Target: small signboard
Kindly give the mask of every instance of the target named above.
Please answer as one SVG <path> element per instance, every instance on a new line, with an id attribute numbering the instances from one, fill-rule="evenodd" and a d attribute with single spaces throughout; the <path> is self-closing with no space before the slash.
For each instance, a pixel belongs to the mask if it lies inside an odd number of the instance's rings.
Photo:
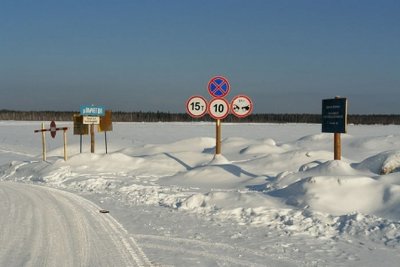
<path id="1" fill-rule="evenodd" d="M 74 115 L 73 117 L 74 127 L 73 134 L 76 135 L 88 135 L 89 131 L 89 129 L 88 125 L 84 124 L 83 123 L 83 116 L 78 115 Z"/>
<path id="2" fill-rule="evenodd" d="M 94 124 L 96 125 L 100 123 L 100 117 L 90 116 L 83 116 L 83 124 L 89 125 Z"/>
<path id="3" fill-rule="evenodd" d="M 211 79 L 208 84 L 207 89 L 211 96 L 216 97 L 223 97 L 227 95 L 229 93 L 230 89 L 230 85 L 228 81 L 225 77 L 220 76 L 216 76 L 212 78 Z"/>
<path id="4" fill-rule="evenodd" d="M 194 118 L 199 118 L 203 116 L 207 113 L 207 103 L 206 99 L 201 96 L 191 96 L 186 103 L 186 110 L 189 115 Z"/>
<path id="5" fill-rule="evenodd" d="M 227 100 L 223 98 L 215 98 L 211 100 L 208 107 L 208 112 L 211 117 L 217 120 L 220 119 L 224 119 L 229 113 L 230 106 Z"/>
<path id="6" fill-rule="evenodd" d="M 326 99 L 322 100 L 322 132 L 331 133 L 347 133 L 347 98 L 335 98 L 333 99 Z"/>
<path id="7" fill-rule="evenodd" d="M 105 114 L 105 108 L 101 106 L 94 106 L 90 105 L 92 106 L 81 106 L 80 109 L 80 115 L 85 116 L 104 116 Z"/>
<path id="8" fill-rule="evenodd" d="M 51 121 L 50 126 L 50 133 L 52 138 L 55 138 L 57 130 L 55 121 Z"/>
<path id="9" fill-rule="evenodd" d="M 98 131 L 100 132 L 104 132 L 111 131 L 113 130 L 112 119 L 112 111 L 110 110 L 106 110 L 105 112 L 105 116 L 101 117 L 100 118 L 100 122 L 98 127 Z"/>
<path id="10" fill-rule="evenodd" d="M 251 114 L 253 110 L 253 104 L 251 100 L 248 96 L 244 95 L 239 95 L 235 97 L 234 97 L 232 101 L 231 102 L 231 111 L 235 116 L 239 118 L 243 118 Z"/>

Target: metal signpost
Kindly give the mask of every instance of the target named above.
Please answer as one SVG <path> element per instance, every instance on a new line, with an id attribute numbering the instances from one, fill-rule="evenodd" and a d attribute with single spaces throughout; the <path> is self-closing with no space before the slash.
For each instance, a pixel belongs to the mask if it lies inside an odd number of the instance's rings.
<path id="1" fill-rule="evenodd" d="M 46 161 L 46 150 L 45 133 L 46 131 L 50 131 L 51 137 L 54 138 L 55 138 L 57 131 L 62 130 L 63 130 L 64 148 L 64 159 L 66 162 L 67 158 L 67 141 L 66 132 L 68 129 L 68 127 L 59 127 L 61 128 L 56 127 L 56 125 L 55 121 L 53 121 L 50 123 L 50 127 L 49 129 L 45 129 L 44 127 L 44 123 L 42 123 L 41 127 L 42 128 L 38 130 L 34 130 L 34 133 L 42 132 L 42 141 L 43 157 L 43 161 Z"/>
<path id="2" fill-rule="evenodd" d="M 347 98 L 337 97 L 333 99 L 326 99 L 322 100 L 322 132 L 330 133 L 334 133 L 334 160 L 341 160 L 341 133 L 347 133 Z"/>
<path id="3" fill-rule="evenodd" d="M 230 91 L 230 85 L 227 79 L 221 76 L 215 76 L 208 81 L 207 89 L 209 93 L 213 98 L 209 103 L 201 96 L 193 96 L 188 99 L 186 103 L 186 110 L 189 115 L 194 118 L 199 118 L 203 116 L 208 112 L 209 115 L 216 120 L 216 144 L 215 153 L 216 155 L 221 154 L 221 120 L 227 117 L 230 112 L 239 118 L 243 118 L 251 114 L 253 108 L 253 104 L 251 100 L 248 96 L 240 95 L 237 96 L 233 99 L 231 104 L 224 98 Z"/>
<path id="4" fill-rule="evenodd" d="M 104 132 L 105 142 L 105 147 L 106 155 L 108 152 L 108 148 L 107 133 L 108 131 L 112 131 L 113 130 L 112 121 L 112 111 L 110 110 L 106 110 L 105 112 L 105 116 L 101 117 L 100 118 L 100 122 L 98 126 L 98 132 Z"/>
<path id="5" fill-rule="evenodd" d="M 76 135 L 80 135 L 80 153 L 82 153 L 82 135 L 88 135 L 89 131 L 89 129 L 88 125 L 83 124 L 83 116 L 74 114 L 76 115 L 73 115 L 74 129 L 73 134 Z"/>

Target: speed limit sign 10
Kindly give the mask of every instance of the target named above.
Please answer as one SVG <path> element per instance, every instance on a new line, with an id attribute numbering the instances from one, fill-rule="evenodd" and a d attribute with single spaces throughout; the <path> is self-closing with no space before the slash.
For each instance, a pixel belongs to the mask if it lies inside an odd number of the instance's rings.
<path id="1" fill-rule="evenodd" d="M 207 112 L 207 103 L 206 99 L 201 96 L 191 96 L 186 103 L 186 108 L 187 112 L 190 116 L 194 118 L 198 118 L 204 116 Z"/>
<path id="2" fill-rule="evenodd" d="M 208 107 L 208 112 L 211 117 L 215 119 L 224 119 L 229 113 L 230 106 L 227 100 L 223 98 L 215 98 L 211 100 Z"/>

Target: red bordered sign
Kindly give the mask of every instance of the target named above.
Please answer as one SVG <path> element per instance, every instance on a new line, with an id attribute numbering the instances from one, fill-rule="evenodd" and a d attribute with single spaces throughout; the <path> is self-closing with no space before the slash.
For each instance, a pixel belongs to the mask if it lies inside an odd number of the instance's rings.
<path id="1" fill-rule="evenodd" d="M 215 98 L 211 100 L 208 106 L 208 112 L 211 117 L 215 119 L 222 119 L 228 116 L 230 107 L 229 104 L 229 103 L 226 99 L 222 98 Z"/>
<path id="2" fill-rule="evenodd" d="M 227 95 L 229 93 L 230 89 L 230 85 L 228 81 L 225 77 L 220 76 L 216 76 L 212 78 L 211 79 L 208 84 L 207 89 L 211 96 L 216 97 L 223 97 Z"/>
<path id="3" fill-rule="evenodd" d="M 189 115 L 194 118 L 199 118 L 203 116 L 207 113 L 207 100 L 201 96 L 193 96 L 189 98 L 186 103 L 186 110 Z"/>
<path id="4" fill-rule="evenodd" d="M 51 121 L 50 126 L 50 133 L 52 138 L 55 138 L 57 129 L 56 126 L 56 125 L 55 121 Z"/>
<path id="5" fill-rule="evenodd" d="M 251 100 L 248 96 L 244 95 L 237 95 L 239 96 L 235 96 L 231 102 L 231 111 L 235 116 L 239 118 L 243 118 L 251 114 L 253 110 L 253 104 Z"/>

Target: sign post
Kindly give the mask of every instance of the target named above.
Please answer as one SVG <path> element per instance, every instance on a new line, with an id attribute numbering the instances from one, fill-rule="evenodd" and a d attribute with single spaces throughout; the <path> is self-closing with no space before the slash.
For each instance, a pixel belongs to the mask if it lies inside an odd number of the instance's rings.
<path id="1" fill-rule="evenodd" d="M 67 137 L 66 133 L 67 129 L 63 128 L 63 132 L 64 146 L 64 159 L 66 162 L 67 158 Z"/>
<path id="2" fill-rule="evenodd" d="M 322 102 L 322 132 L 330 133 L 334 133 L 334 160 L 341 160 L 341 133 L 347 133 L 347 98 L 337 97 L 333 99 L 324 99 Z"/>
<path id="3" fill-rule="evenodd" d="M 221 153 L 221 121 L 222 120 L 218 119 L 216 121 L 216 144 L 215 153 L 216 155 L 220 155 Z"/>
<path id="4" fill-rule="evenodd" d="M 208 111 L 209 115 L 216 120 L 216 145 L 215 154 L 217 155 L 221 154 L 221 124 L 222 126 L 221 120 L 227 117 L 229 113 L 229 105 L 228 101 L 223 98 L 218 97 L 213 99 L 209 102 Z"/>
<path id="5" fill-rule="evenodd" d="M 95 137 L 94 128 L 94 124 L 90 124 L 90 129 L 91 145 L 91 153 L 95 153 Z"/>
<path id="6" fill-rule="evenodd" d="M 341 160 L 341 133 L 334 133 L 334 160 Z"/>
<path id="7" fill-rule="evenodd" d="M 104 132 L 105 142 L 105 147 L 106 155 L 108 152 L 108 144 L 107 135 L 107 131 L 111 131 L 113 130 L 112 121 L 112 111 L 110 110 L 106 110 L 105 112 L 105 116 L 101 117 L 100 118 L 100 122 L 98 126 L 98 131 L 100 132 Z"/>
<path id="8" fill-rule="evenodd" d="M 46 146 L 45 131 L 44 123 L 43 121 L 41 125 L 42 135 L 42 155 L 43 161 L 46 161 L 47 157 L 46 159 Z"/>
<path id="9" fill-rule="evenodd" d="M 101 106 L 97 106 L 91 105 L 89 106 L 81 106 L 80 109 L 80 113 L 83 117 L 83 124 L 87 124 L 90 125 L 91 148 L 91 153 L 95 153 L 95 141 L 94 124 L 99 124 L 100 122 L 100 115 L 101 117 L 105 115 L 105 108 Z"/>
<path id="10" fill-rule="evenodd" d="M 230 85 L 228 81 L 225 77 L 220 76 L 216 76 L 211 78 L 207 86 L 208 91 L 211 96 L 214 97 L 210 102 L 208 108 L 208 112 L 210 116 L 216 120 L 216 144 L 215 155 L 221 155 L 221 120 L 227 117 L 229 113 L 229 104 L 224 98 L 230 91 Z"/>
<path id="11" fill-rule="evenodd" d="M 46 161 L 46 152 L 45 133 L 46 131 L 50 131 L 52 138 L 55 138 L 56 134 L 57 131 L 62 130 L 64 131 L 64 159 L 66 162 L 67 158 L 67 143 L 66 132 L 68 129 L 68 127 L 64 127 L 58 128 L 57 129 L 56 124 L 53 120 L 50 124 L 50 128 L 49 129 L 45 129 L 44 127 L 44 123 L 42 123 L 42 126 L 40 130 L 34 130 L 34 133 L 41 132 L 42 134 L 42 139 L 43 157 L 43 161 Z"/>
<path id="12" fill-rule="evenodd" d="M 80 153 L 82 153 L 82 135 L 88 135 L 89 131 L 89 129 L 88 125 L 83 124 L 83 116 L 75 114 L 73 117 L 74 124 L 74 128 L 73 134 L 76 135 L 80 135 Z"/>
<path id="13" fill-rule="evenodd" d="M 243 118 L 249 115 L 253 110 L 253 104 L 250 98 L 244 95 L 238 95 L 233 99 L 231 104 L 224 98 L 230 91 L 230 85 L 227 79 L 221 76 L 216 76 L 211 78 L 207 86 L 208 93 L 214 98 L 209 103 L 201 96 L 193 96 L 188 99 L 186 103 L 186 110 L 189 115 L 194 118 L 199 118 L 203 116 L 208 112 L 209 115 L 216 120 L 216 138 L 215 155 L 221 154 L 221 131 L 222 119 L 226 118 L 230 112 L 239 118 Z"/>

